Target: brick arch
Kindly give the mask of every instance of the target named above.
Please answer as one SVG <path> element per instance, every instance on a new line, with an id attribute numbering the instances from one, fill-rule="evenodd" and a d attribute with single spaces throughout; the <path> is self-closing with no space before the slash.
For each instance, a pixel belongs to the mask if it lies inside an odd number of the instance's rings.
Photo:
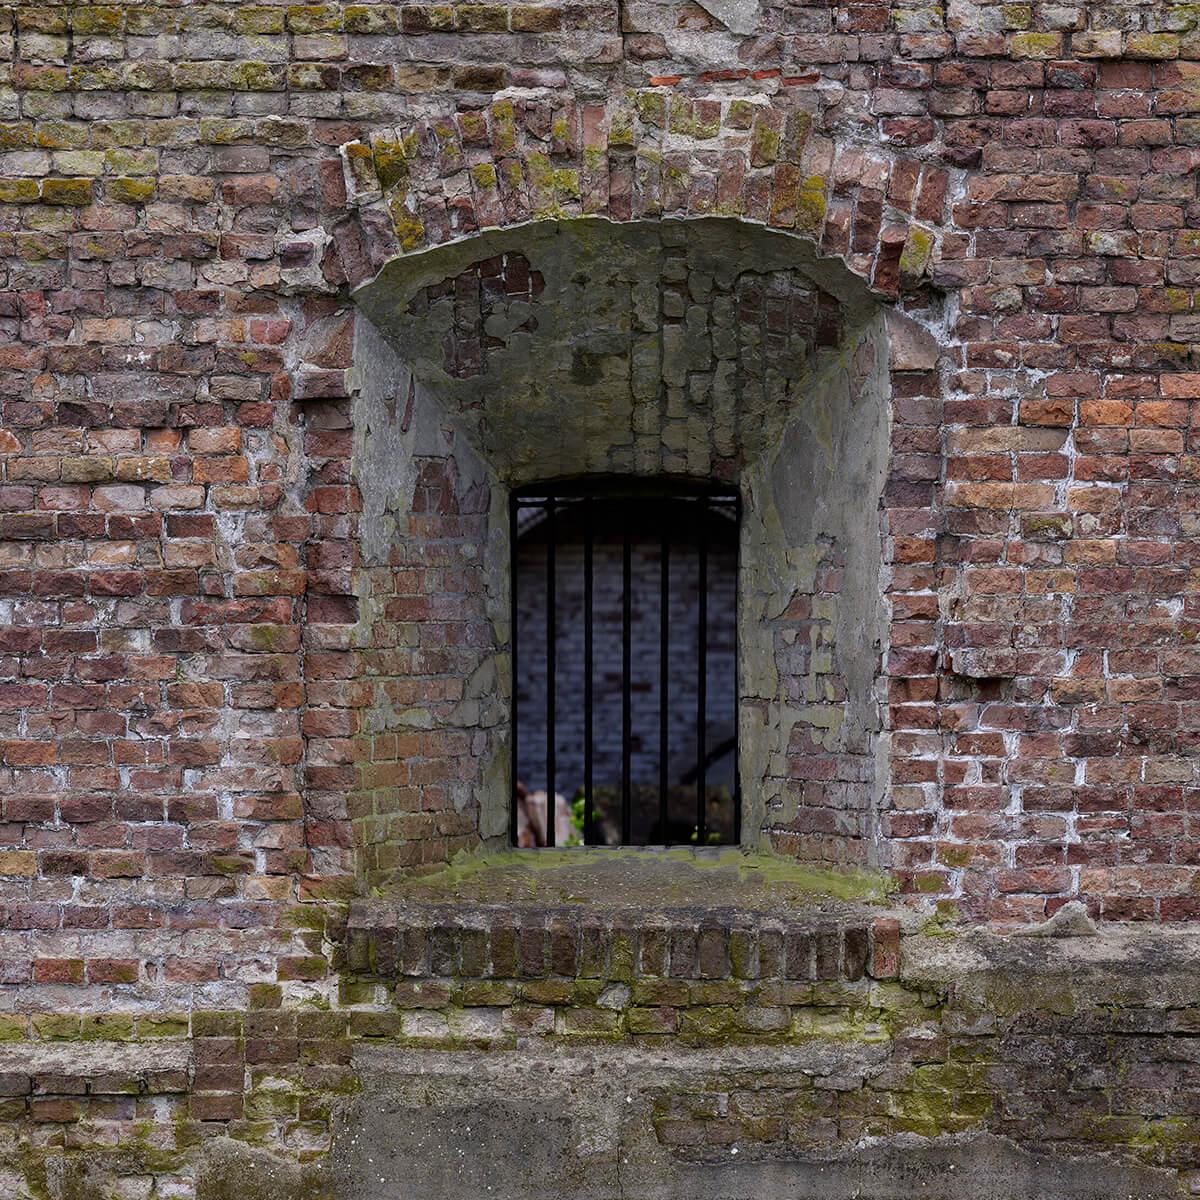
<path id="1" fill-rule="evenodd" d="M 502 93 L 489 106 L 435 115 L 341 148 L 353 218 L 334 231 L 332 248 L 347 284 L 358 287 L 390 259 L 461 239 L 482 230 L 553 217 L 599 216 L 619 222 L 667 217 L 731 216 L 785 232 L 811 243 L 822 256 L 839 258 L 878 295 L 890 297 L 918 289 L 925 282 L 946 208 L 949 175 L 942 167 L 911 158 L 882 143 L 867 147 L 826 135 L 806 105 L 820 106 L 814 91 L 787 87 L 776 93 L 693 98 L 656 87 L 625 92 L 595 105 L 561 92 Z"/>

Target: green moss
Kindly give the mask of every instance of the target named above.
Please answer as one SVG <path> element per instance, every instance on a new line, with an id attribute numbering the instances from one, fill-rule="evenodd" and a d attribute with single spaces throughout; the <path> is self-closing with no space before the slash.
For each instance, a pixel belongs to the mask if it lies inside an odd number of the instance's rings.
<path id="1" fill-rule="evenodd" d="M 241 62 L 231 66 L 228 77 L 227 86 L 234 90 L 245 91 L 271 91 L 278 90 L 282 87 L 281 68 L 261 62 Z"/>
<path id="2" fill-rule="evenodd" d="M 756 114 L 761 106 L 750 100 L 744 99 L 735 99 L 730 102 L 725 122 L 727 127 L 735 129 L 749 129 Z"/>
<path id="3" fill-rule="evenodd" d="M 899 262 L 899 269 L 902 280 L 916 280 L 923 275 L 929 262 L 934 244 L 934 236 L 930 231 L 914 225 L 909 230 L 904 244 Z"/>
<path id="4" fill-rule="evenodd" d="M 1194 1117 L 1166 1116 L 1150 1118 L 1141 1123 L 1127 1138 L 1139 1158 L 1157 1165 L 1178 1165 L 1181 1156 L 1192 1153 L 1200 1135 L 1200 1122 Z"/>
<path id="5" fill-rule="evenodd" d="M 665 128 L 667 121 L 667 99 L 663 94 L 656 92 L 639 92 L 636 101 L 638 115 L 643 123 L 660 128 Z"/>
<path id="6" fill-rule="evenodd" d="M 786 158 L 793 163 L 799 163 L 804 149 L 810 135 L 812 124 L 812 116 L 806 111 L 800 110 L 788 118 L 787 135 L 787 144 L 785 148 Z"/>
<path id="7" fill-rule="evenodd" d="M 712 114 L 705 119 L 698 105 L 695 117 L 695 137 L 700 140 L 707 140 L 718 136 L 720 129 L 719 106 L 713 106 Z"/>
<path id="8" fill-rule="evenodd" d="M 992 1112 L 995 1102 L 992 1096 L 979 1092 L 963 1092 L 916 1091 L 889 1093 L 888 1100 L 890 1114 L 898 1131 L 911 1133 L 924 1137 L 935 1137 L 962 1132 L 981 1123 Z"/>
<path id="9" fill-rule="evenodd" d="M 581 188 L 579 174 L 577 170 L 566 168 L 558 168 L 553 173 L 553 179 L 556 198 L 561 202 L 579 201 L 581 195 Z"/>
<path id="10" fill-rule="evenodd" d="M 779 131 L 764 121 L 758 121 L 754 127 L 751 140 L 751 160 L 754 165 L 768 165 L 777 161 L 781 141 Z"/>
<path id="11" fill-rule="evenodd" d="M 633 979 L 635 972 L 635 949 L 632 936 L 614 932 L 610 945 L 608 976 L 609 980 L 617 982 L 627 982 Z"/>
<path id="12" fill-rule="evenodd" d="M 342 151 L 349 174 L 357 191 L 363 193 L 372 193 L 381 183 L 375 173 L 375 161 L 370 147 L 360 142 L 354 142 L 343 146 Z"/>
<path id="13" fill-rule="evenodd" d="M 868 1044 L 888 1041 L 891 1036 L 890 1030 L 878 1012 L 866 1008 L 860 1009 L 810 1005 L 793 1007 L 790 1037 L 794 1041 L 827 1040 Z"/>
<path id="14" fill-rule="evenodd" d="M 294 627 L 288 626 L 264 624 L 255 624 L 244 627 L 249 649 L 262 652 L 286 653 L 293 649 L 292 640 L 295 636 Z"/>
<path id="15" fill-rule="evenodd" d="M 1158 290 L 1158 295 L 1160 306 L 1158 310 L 1173 313 L 1185 313 L 1191 310 L 1192 293 L 1189 289 L 1167 287 Z"/>
<path id="16" fill-rule="evenodd" d="M 463 982 L 462 993 L 463 1004 L 467 1006 L 510 1006 L 515 1002 L 517 995 L 517 984 L 507 981 L 473 980 Z"/>
<path id="17" fill-rule="evenodd" d="M 439 871 L 398 882 L 397 891 L 411 899 L 424 901 L 541 899 L 580 903 L 611 898 L 614 878 L 620 877 L 622 903 L 636 903 L 646 894 L 666 902 L 709 901 L 719 896 L 723 903 L 766 903 L 822 897 L 881 904 L 896 885 L 887 875 L 865 871 L 836 871 L 764 853 L 748 853 L 734 848 L 699 852 L 684 847 L 652 851 L 636 848 L 594 850 L 580 847 L 548 850 L 463 854 Z"/>
<path id="18" fill-rule="evenodd" d="M 685 1041 L 727 1041 L 735 1038 L 740 1028 L 738 1009 L 731 1006 L 714 1005 L 710 1006 L 700 1005 L 681 1010 L 678 1019 L 678 1034 Z"/>
<path id="19" fill-rule="evenodd" d="M 1062 51 L 1062 35 L 1053 33 L 1024 32 L 1011 35 L 1010 50 L 1013 57 L 1020 59 L 1047 59 L 1057 57 Z"/>
<path id="20" fill-rule="evenodd" d="M 298 1116 L 303 1093 L 301 1089 L 289 1087 L 274 1079 L 271 1086 L 254 1089 L 246 1096 L 244 1104 L 244 1113 L 247 1120 Z M 274 1133 L 274 1125 L 269 1125 L 268 1129 L 270 1133 Z"/>
<path id="21" fill-rule="evenodd" d="M 53 205 L 82 206 L 91 205 L 93 197 L 92 184 L 91 179 L 68 179 L 50 178 L 42 181 L 41 196 L 43 203 Z"/>
<path id="22" fill-rule="evenodd" d="M 387 203 L 397 241 L 402 252 L 410 252 L 419 248 L 425 243 L 425 232 L 423 223 L 417 213 L 408 207 L 403 195 L 393 195 Z"/>
<path id="23" fill-rule="evenodd" d="M 1076 1012 L 1077 1000 L 1069 980 L 1039 979 L 1036 988 L 1031 988 L 1028 981 L 1015 974 L 992 973 L 982 980 L 981 995 L 986 1008 L 997 1015 L 1009 1015 L 1033 1011 L 1069 1016 Z"/>
<path id="24" fill-rule="evenodd" d="M 1174 59 L 1179 56 L 1180 47 L 1177 35 L 1168 33 L 1130 32 L 1126 38 L 1126 53 L 1130 58 L 1160 60 Z"/>
<path id="25" fill-rule="evenodd" d="M 938 853 L 938 861 L 944 865 L 955 869 L 966 867 L 970 862 L 973 856 L 972 848 L 967 845 L 955 845 L 951 844 L 940 847 Z"/>
<path id="26" fill-rule="evenodd" d="M 567 979 L 543 979 L 531 981 L 522 985 L 521 990 L 522 998 L 531 1004 L 557 1006 L 570 1004 L 574 998 L 575 982 Z"/>
<path id="27" fill-rule="evenodd" d="M 278 984 L 262 983 L 250 984 L 248 998 L 249 1008 L 256 1010 L 267 1010 L 281 1008 L 283 995 L 282 989 Z"/>
<path id="28" fill-rule="evenodd" d="M 80 1038 L 81 1026 L 81 1019 L 79 1015 L 52 1013 L 34 1013 L 32 1017 L 32 1026 L 34 1037 L 39 1040 L 74 1040 Z"/>
<path id="29" fill-rule="evenodd" d="M 187 1037 L 189 1033 L 189 1017 L 187 1013 L 164 1014 L 139 1016 L 137 1023 L 137 1035 L 139 1039 L 180 1038 Z"/>
<path id="30" fill-rule="evenodd" d="M 691 100 L 682 96 L 672 96 L 669 105 L 668 128 L 671 133 L 690 137 L 695 135 L 694 107 Z"/>
<path id="31" fill-rule="evenodd" d="M 327 928 L 330 920 L 344 921 L 348 911 L 347 904 L 335 904 L 313 905 L 302 904 L 289 906 L 279 918 L 279 924 L 284 928 L 322 932 Z"/>
<path id="32" fill-rule="evenodd" d="M 85 1040 L 128 1040 L 134 1037 L 134 1018 L 132 1014 L 106 1014 L 104 1015 L 87 1015 L 82 1018 L 80 1037 Z"/>
<path id="33" fill-rule="evenodd" d="M 7 204 L 25 204 L 36 203 L 39 197 L 39 185 L 37 179 L 0 179 L 0 203 Z"/>
<path id="34" fill-rule="evenodd" d="M 0 1042 L 23 1041 L 27 1039 L 29 1030 L 29 1017 L 23 1014 L 6 1015 L 0 1015 Z"/>
<path id="35" fill-rule="evenodd" d="M 491 110 L 491 131 L 494 155 L 498 158 L 514 153 L 516 147 L 515 114 L 512 103 L 506 100 L 495 104 Z"/>
<path id="36" fill-rule="evenodd" d="M 406 156 L 400 142 L 384 139 L 372 143 L 373 168 L 380 187 L 386 191 L 408 178 L 408 165 Z"/>
<path id="37" fill-rule="evenodd" d="M 25 123 L 0 124 L 0 150 L 6 150 L 25 147 L 33 144 L 33 123 L 23 122 Z"/>
<path id="38" fill-rule="evenodd" d="M 195 1037 L 214 1037 L 241 1038 L 243 1030 L 243 1013 L 236 1011 L 208 1011 L 200 1010 L 192 1013 L 192 1032 Z M 139 1025 L 141 1020 L 153 1020 L 153 1018 L 140 1018 Z"/>
<path id="39" fill-rule="evenodd" d="M 340 5 L 331 4 L 327 5 L 302 5 L 290 6 L 287 10 L 287 26 L 290 31 L 296 33 L 307 33 L 337 31 L 342 28 L 342 11 Z"/>
<path id="40" fill-rule="evenodd" d="M 112 173 L 129 176 L 152 175 L 158 170 L 158 155 L 156 151 L 121 147 L 113 147 L 104 151 L 105 168 Z"/>
<path id="41" fill-rule="evenodd" d="M 769 220 L 772 225 L 785 227 L 794 226 L 799 189 L 796 168 L 789 164 L 783 164 L 776 168 L 770 203 Z M 813 670 L 815 674 L 819 670 L 818 666 L 814 665 Z"/>
<path id="42" fill-rule="evenodd" d="M 253 137 L 253 122 L 243 119 L 211 118 L 202 118 L 200 125 L 200 139 L 203 144 L 224 145 L 234 144 Z"/>
<path id="43" fill-rule="evenodd" d="M 528 183 L 530 208 L 532 213 L 538 216 L 554 216 L 557 210 L 554 199 L 553 173 L 549 159 L 545 154 L 534 152 L 529 154 L 525 160 L 525 170 Z"/>
<path id="44" fill-rule="evenodd" d="M 608 138 L 609 146 L 631 147 L 635 144 L 636 136 L 637 110 L 629 107 L 620 107 L 612 114 Z"/>
<path id="45" fill-rule="evenodd" d="M 470 171 L 474 185 L 477 189 L 486 191 L 495 189 L 498 185 L 498 179 L 495 167 L 492 163 L 480 163 L 471 167 Z"/>
<path id="46" fill-rule="evenodd" d="M 105 184 L 105 198 L 113 203 L 134 204 L 143 204 L 153 200 L 158 189 L 155 179 L 144 177 L 108 179 Z"/>
<path id="47" fill-rule="evenodd" d="M 374 1003 L 376 986 L 373 982 L 356 981 L 348 977 L 339 978 L 338 991 L 338 1003 L 344 1007 Z"/>
<path id="48" fill-rule="evenodd" d="M 826 180 L 820 175 L 812 175 L 801 181 L 796 198 L 796 229 L 813 232 L 819 231 L 823 225 L 826 208 Z"/>
<path id="49" fill-rule="evenodd" d="M 271 34 L 282 34 L 285 30 L 285 13 L 277 8 L 261 6 L 251 6 L 234 10 L 231 15 L 233 27 L 236 32 L 262 35 Z"/>

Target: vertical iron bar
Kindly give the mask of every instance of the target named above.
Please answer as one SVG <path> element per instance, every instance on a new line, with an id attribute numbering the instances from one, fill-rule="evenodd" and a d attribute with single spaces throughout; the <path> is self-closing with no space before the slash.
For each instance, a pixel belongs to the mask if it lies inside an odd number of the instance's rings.
<path id="1" fill-rule="evenodd" d="M 734 554 L 735 566 L 733 583 L 734 637 L 735 651 L 732 683 L 733 693 L 733 714 L 734 734 L 732 795 L 734 808 L 733 817 L 733 842 L 740 845 L 742 811 L 740 785 L 740 766 L 739 757 L 740 735 L 740 690 L 738 677 L 741 663 L 739 614 L 740 610 L 740 516 L 741 502 L 739 493 L 733 497 L 734 529 Z"/>
<path id="2" fill-rule="evenodd" d="M 584 845 L 591 845 L 594 841 L 593 773 L 593 563 L 594 537 L 592 501 L 588 496 L 584 501 L 585 533 L 584 566 L 584 713 L 585 733 L 584 756 Z"/>
<path id="3" fill-rule="evenodd" d="M 511 843 L 515 847 L 518 841 L 518 732 L 519 728 L 518 711 L 518 593 L 517 589 L 518 573 L 518 501 L 514 492 L 510 497 L 510 544 L 511 656 L 510 706 L 511 714 L 511 729 L 510 832 Z"/>
<path id="4" fill-rule="evenodd" d="M 555 846 L 555 784 L 556 764 L 555 760 L 556 670 L 556 515 L 555 500 L 552 495 L 547 503 L 546 627 L 547 647 L 546 727 L 546 846 Z"/>
<path id="5" fill-rule="evenodd" d="M 707 499 L 699 502 L 700 513 L 698 524 L 698 610 L 697 615 L 698 637 L 697 714 L 697 845 L 706 845 L 706 708 L 707 636 L 707 584 L 708 564 L 707 523 L 709 516 Z"/>
<path id="6" fill-rule="evenodd" d="M 660 587 L 659 738 L 659 820 L 662 841 L 664 845 L 668 843 L 669 734 L 668 719 L 669 691 L 669 545 L 670 523 L 664 512 L 660 557 Z"/>
<path id="7" fill-rule="evenodd" d="M 631 506 L 627 501 L 623 506 L 623 596 L 622 701 L 622 844 L 628 845 L 631 841 L 632 795 L 631 777 L 632 725 L 632 564 L 630 518 Z"/>

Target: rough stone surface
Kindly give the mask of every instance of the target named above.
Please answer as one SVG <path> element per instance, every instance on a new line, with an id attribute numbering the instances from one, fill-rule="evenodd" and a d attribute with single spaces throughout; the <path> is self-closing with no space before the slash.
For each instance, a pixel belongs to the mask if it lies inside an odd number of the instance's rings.
<path id="1" fill-rule="evenodd" d="M 553 1061 L 521 1053 L 514 1062 L 497 1055 L 365 1052 L 362 1065 L 372 1081 L 334 1146 L 334 1174 L 350 1193 L 368 1200 L 397 1200 L 413 1192 L 438 1197 L 508 1194 L 539 1200 L 560 1196 L 607 1200 L 629 1195 L 664 1200 L 684 1195 L 716 1200 L 743 1200 L 782 1195 L 813 1200 L 853 1195 L 869 1200 L 977 1196 L 992 1200 L 1031 1194 L 1051 1200 L 1105 1200 L 1117 1196 L 1166 1197 L 1177 1194 L 1170 1171 L 1122 1165 L 1100 1152 L 1058 1157 L 1026 1153 L 1007 1139 L 984 1133 L 949 1134 L 931 1138 L 906 1135 L 840 1152 L 804 1147 L 798 1139 L 777 1143 L 766 1153 L 739 1134 L 746 1127 L 736 1117 L 793 1104 L 812 1078 L 875 1068 L 867 1056 L 847 1061 L 844 1054 L 768 1051 L 754 1063 L 734 1050 L 700 1056 L 640 1054 L 613 1049 L 555 1055 Z M 658 1116 L 668 1091 L 684 1093 L 700 1111 L 727 1103 L 735 1119 L 708 1118 L 724 1135 L 704 1145 L 701 1121 Z M 749 1076 L 770 1081 L 758 1091 L 737 1090 Z M 683 1139 L 688 1124 L 699 1137 Z"/>

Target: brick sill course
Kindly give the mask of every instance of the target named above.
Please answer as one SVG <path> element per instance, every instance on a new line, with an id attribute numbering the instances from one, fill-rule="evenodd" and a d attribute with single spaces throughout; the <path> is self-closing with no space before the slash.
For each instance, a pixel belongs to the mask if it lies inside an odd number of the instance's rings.
<path id="1" fill-rule="evenodd" d="M 898 967 L 899 921 L 880 912 L 886 893 L 882 878 L 867 874 L 841 875 L 735 851 L 578 849 L 505 854 L 471 861 L 438 874 L 405 882 L 390 896 L 354 901 L 348 915 L 346 967 L 358 977 L 392 981 L 404 978 L 627 978 L 837 980 L 895 977 Z"/>

